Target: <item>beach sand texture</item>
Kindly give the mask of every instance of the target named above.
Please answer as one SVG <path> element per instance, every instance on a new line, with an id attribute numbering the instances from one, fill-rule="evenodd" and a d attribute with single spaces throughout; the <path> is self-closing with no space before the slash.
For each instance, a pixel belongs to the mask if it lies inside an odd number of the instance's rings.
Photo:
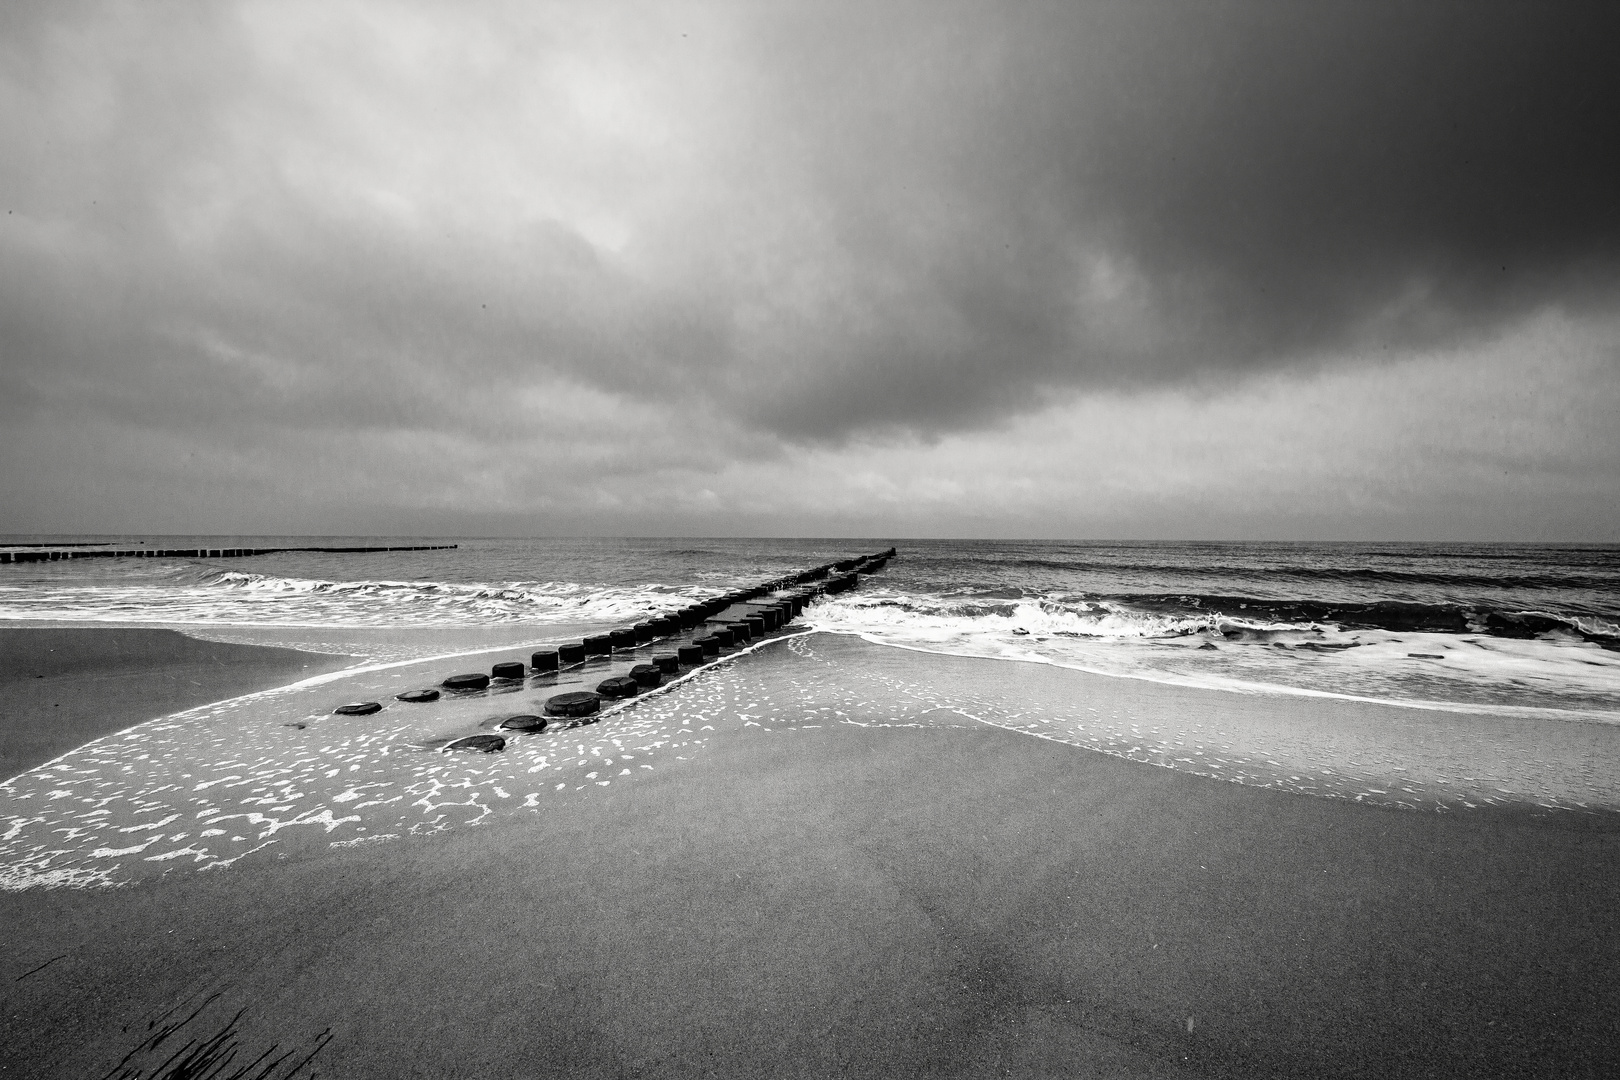
<path id="1" fill-rule="evenodd" d="M 101 789 L 111 818 L 141 799 L 189 818 L 166 827 L 192 834 L 111 860 L 113 888 L 0 892 L 6 934 L 0 957 L 7 1025 L 0 1076 L 103 1076 L 147 1036 L 152 1019 L 202 1008 L 183 1032 L 211 1035 L 244 1009 L 232 1034 L 249 1060 L 271 1046 L 308 1053 L 319 1076 L 1604 1076 L 1618 1064 L 1620 814 L 1545 809 L 1524 798 L 1443 811 L 1378 806 L 1229 783 L 1095 752 L 1013 730 L 1020 700 L 1032 718 L 1068 694 L 1072 705 L 1126 692 L 1141 729 L 1184 730 L 1209 701 L 1241 714 L 1245 698 L 974 659 L 907 656 L 906 668 L 936 696 L 869 693 L 892 680 L 891 649 L 814 634 L 742 657 L 591 727 L 516 739 L 504 755 L 440 755 L 413 745 L 503 711 L 487 698 L 349 720 L 284 725 L 346 695 L 350 679 L 155 725 L 67 756 L 88 772 L 35 786 L 32 772 L 2 789 L 8 815 Z M 235 730 L 259 755 L 317 737 L 342 776 L 310 767 L 242 827 L 242 848 L 148 862 L 150 854 L 197 844 L 195 798 L 214 816 L 242 813 L 221 784 L 195 793 Z M 1333 702 L 1332 732 L 1350 731 L 1364 706 Z M 352 677 L 372 687 L 412 681 L 407 667 Z M 961 707 L 968 685 L 999 722 L 991 727 Z M 352 770 L 380 787 L 341 803 Z M 1323 702 L 1266 703 L 1310 720 Z M 210 725 L 219 743 L 175 739 Z M 112 788 L 89 768 L 130 772 Z M 87 853 L 57 834 L 68 862 Z M 1367 709 L 1371 726 L 1400 722 Z"/>
<path id="2" fill-rule="evenodd" d="M 175 631 L 108 627 L 0 628 L 0 778 L 10 777 L 96 738 L 141 722 L 228 697 L 256 692 L 345 666 L 346 658 L 287 649 L 204 641 Z"/>

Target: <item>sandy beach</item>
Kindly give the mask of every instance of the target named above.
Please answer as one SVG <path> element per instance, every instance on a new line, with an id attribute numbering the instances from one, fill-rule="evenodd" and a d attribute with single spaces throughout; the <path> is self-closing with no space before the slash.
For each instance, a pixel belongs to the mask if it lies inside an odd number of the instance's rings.
<path id="1" fill-rule="evenodd" d="M 1449 814 L 1374 807 L 1214 781 L 954 718 L 898 725 L 880 708 L 813 725 L 777 703 L 706 735 L 701 753 L 658 759 L 658 768 L 620 783 L 568 785 L 540 808 L 394 842 L 306 848 L 210 873 L 174 870 L 115 890 L 36 889 L 0 895 L 7 1036 L 0 1076 L 103 1076 L 171 1016 L 185 1037 L 209 1038 L 242 1013 L 224 1040 L 250 1059 L 274 1046 L 323 1076 L 1605 1076 L 1617 1063 L 1620 830 L 1612 816 L 1487 807 Z M 729 664 L 732 700 L 780 701 L 804 664 L 780 648 Z M 1142 715 L 1171 714 L 1197 701 L 1143 684 L 1131 688 Z M 1014 679 L 1022 666 L 939 657 L 971 680 Z M 700 683 L 668 695 L 661 708 L 690 712 L 705 693 Z M 180 1042 L 179 1034 L 127 1066 L 142 1077 Z"/>
<path id="2" fill-rule="evenodd" d="M 172 630 L 107 627 L 32 627 L 0 627 L 0 778 L 10 777 L 102 735 L 187 708 L 268 688 L 346 666 L 348 658 L 291 649 L 204 641 Z"/>

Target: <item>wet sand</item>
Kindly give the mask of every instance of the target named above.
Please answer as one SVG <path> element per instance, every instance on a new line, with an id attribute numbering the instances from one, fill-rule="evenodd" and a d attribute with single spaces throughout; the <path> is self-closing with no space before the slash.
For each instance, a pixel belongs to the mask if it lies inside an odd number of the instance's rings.
<path id="1" fill-rule="evenodd" d="M 195 706 L 269 688 L 347 666 L 348 657 L 314 654 L 290 649 L 201 641 L 171 630 L 100 627 L 0 627 L 0 779 L 10 777 L 98 737 L 152 719 Z"/>
<path id="2" fill-rule="evenodd" d="M 1441 814 L 1372 807 L 1218 782 L 963 721 L 959 726 L 725 728 L 695 757 L 620 784 L 559 792 L 542 814 L 498 815 L 473 828 L 93 891 L 39 889 L 0 896 L 0 990 L 8 1025 L 0 1076 L 101 1076 L 147 1035 L 149 1021 L 178 1006 L 208 1003 L 182 1034 L 210 1035 L 245 1008 L 234 1036 L 249 1059 L 270 1046 L 317 1053 L 318 1074 L 343 1077 L 716 1076 L 1608 1076 L 1619 1066 L 1620 833 L 1611 817 L 1490 808 Z"/>

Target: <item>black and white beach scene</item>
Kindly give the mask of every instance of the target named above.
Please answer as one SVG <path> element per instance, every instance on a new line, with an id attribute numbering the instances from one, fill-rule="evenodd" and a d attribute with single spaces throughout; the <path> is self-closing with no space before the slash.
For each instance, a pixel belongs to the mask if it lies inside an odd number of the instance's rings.
<path id="1" fill-rule="evenodd" d="M 0 1078 L 39 1080 L 393 1080 L 397 1078 L 1603 1078 L 1620 1075 L 1620 206 L 1620 8 L 1589 3 L 1161 2 L 346 0 L 80 1 L 0 9 Z"/>

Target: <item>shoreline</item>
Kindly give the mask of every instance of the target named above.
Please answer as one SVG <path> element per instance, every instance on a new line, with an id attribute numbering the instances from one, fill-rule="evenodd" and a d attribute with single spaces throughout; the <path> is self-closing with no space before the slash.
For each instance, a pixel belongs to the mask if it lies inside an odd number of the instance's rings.
<path id="1" fill-rule="evenodd" d="M 92 741 L 177 712 L 293 683 L 301 678 L 345 669 L 351 658 L 278 647 L 212 642 L 169 629 L 130 627 L 0 626 L 0 781 L 9 780 Z"/>
<path id="2" fill-rule="evenodd" d="M 575 743 L 637 751 L 640 769 L 665 767 L 711 739 L 740 727 L 848 725 L 862 711 L 878 726 L 925 727 L 981 725 L 1204 779 L 1355 803 L 1438 813 L 1521 812 L 1530 819 L 1565 821 L 1568 831 L 1605 830 L 1620 819 L 1620 756 L 1620 730 L 1598 725 L 1547 725 L 1501 717 L 1424 714 L 1351 702 L 1237 694 L 1090 674 L 1054 665 L 1020 665 L 883 647 L 849 635 L 800 631 L 727 655 L 637 698 L 605 705 L 596 722 L 575 734 L 554 724 L 542 735 L 507 735 L 503 753 L 472 758 L 433 752 L 456 739 L 496 730 L 506 716 L 537 713 L 551 693 L 590 686 L 646 657 L 632 651 L 472 694 L 451 693 L 427 705 L 400 703 L 394 695 L 416 686 L 435 686 L 456 667 L 484 667 L 469 658 L 514 659 L 504 648 L 405 662 L 352 666 L 314 675 L 284 670 L 241 696 L 219 700 L 217 686 L 203 704 L 80 746 L 50 764 L 0 782 L 0 887 L 10 890 L 147 881 L 180 866 L 205 870 L 320 851 L 329 842 L 353 843 L 483 822 L 521 809 L 541 815 L 556 790 L 585 783 L 589 765 L 566 749 Z M 370 720 L 336 716 L 336 704 L 365 699 L 384 703 Z M 157 819 L 200 822 L 205 831 L 149 831 Z M 130 679 L 84 679 L 92 703 L 97 688 L 129 691 Z M 244 819 L 259 824 L 220 829 L 218 823 Z M 737 697 L 753 684 L 758 707 Z"/>
<path id="3" fill-rule="evenodd" d="M 1103 678 L 1129 680 L 1186 690 L 1257 696 L 1295 697 L 1327 701 L 1339 701 L 1381 707 L 1459 714 L 1481 714 L 1554 722 L 1620 725 L 1620 713 L 1597 713 L 1591 710 L 1502 704 L 1498 703 L 1379 697 L 1293 686 L 1283 683 L 1200 681 L 1196 677 L 1162 673 L 1110 671 L 1054 658 L 1030 655 L 1012 656 L 988 652 L 949 651 L 883 639 L 868 631 L 812 626 L 812 631 L 859 638 L 867 644 L 933 656 L 1027 664 L 1056 668 Z"/>
<path id="4" fill-rule="evenodd" d="M 1531 812 L 1620 813 L 1620 774 L 1590 767 L 1595 760 L 1620 764 L 1620 726 L 1587 722 L 1548 723 L 1538 718 L 1486 711 L 1429 710 L 1341 697 L 1232 691 L 996 656 L 972 657 L 868 641 L 859 634 L 823 632 L 829 640 L 816 648 L 835 661 L 860 657 L 857 671 L 876 692 L 892 688 L 945 701 L 995 727 L 1214 779 L 1372 804 L 1446 810 L 1523 805 Z"/>

